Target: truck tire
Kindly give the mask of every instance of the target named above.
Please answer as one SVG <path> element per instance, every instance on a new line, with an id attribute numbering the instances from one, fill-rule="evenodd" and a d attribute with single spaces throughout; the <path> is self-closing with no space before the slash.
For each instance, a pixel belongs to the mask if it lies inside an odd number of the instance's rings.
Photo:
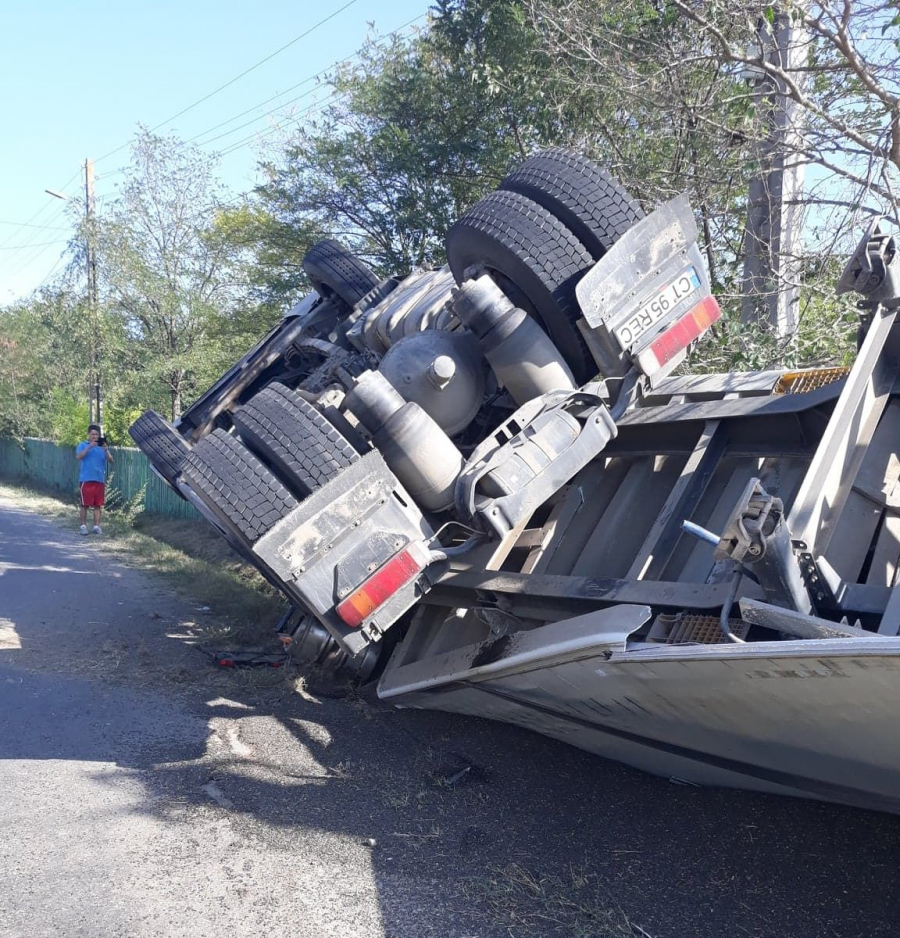
<path id="1" fill-rule="evenodd" d="M 546 209 L 574 233 L 596 260 L 603 256 L 619 238 L 645 216 L 639 204 L 619 183 L 598 165 L 580 154 L 560 148 L 551 148 L 528 159 L 502 181 L 499 188 L 526 196 Z"/>
<path id="2" fill-rule="evenodd" d="M 446 244 L 448 261 L 457 283 L 461 283 L 466 268 L 482 263 L 515 304 L 535 316 L 554 342 L 578 381 L 582 383 L 596 374 L 597 370 L 576 325 L 581 314 L 575 295 L 576 284 L 593 263 L 590 254 L 570 230 L 544 208 L 519 193 L 498 190 L 486 196 L 453 225 L 447 235 Z"/>
<path id="3" fill-rule="evenodd" d="M 380 283 L 379 279 L 369 268 L 342 245 L 334 240 L 323 240 L 314 245 L 306 254 L 302 263 L 303 268 L 318 293 L 325 298 L 337 296 L 350 306 L 354 305 Z"/>
<path id="4" fill-rule="evenodd" d="M 355 450 L 314 406 L 283 385 L 274 382 L 233 414 L 234 424 L 245 444 L 282 479 L 287 488 L 299 499 L 303 499 L 360 457 Z"/>
<path id="5" fill-rule="evenodd" d="M 185 480 L 197 495 L 223 523 L 229 530 L 233 530 L 250 545 L 256 541 L 296 506 L 296 501 L 280 482 L 251 454 L 235 439 L 221 429 L 216 429 L 198 443 L 184 463 L 183 472 Z"/>
<path id="6" fill-rule="evenodd" d="M 155 471 L 179 496 L 183 497 L 174 484 L 180 474 L 183 462 L 191 454 L 191 449 L 187 442 L 169 422 L 155 411 L 149 410 L 136 420 L 129 429 L 129 433 L 136 445 L 144 454 Z"/>

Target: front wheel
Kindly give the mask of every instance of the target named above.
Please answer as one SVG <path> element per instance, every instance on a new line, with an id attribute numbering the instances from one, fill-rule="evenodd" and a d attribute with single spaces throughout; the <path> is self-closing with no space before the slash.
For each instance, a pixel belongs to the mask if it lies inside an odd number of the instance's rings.
<path id="1" fill-rule="evenodd" d="M 354 306 L 379 284 L 379 279 L 365 264 L 338 242 L 333 240 L 323 240 L 314 245 L 306 254 L 302 263 L 304 270 L 318 293 L 325 298 L 336 296 L 350 306 Z"/>
<path id="2" fill-rule="evenodd" d="M 176 486 L 176 481 L 181 472 L 184 461 L 191 453 L 191 449 L 187 442 L 167 420 L 153 410 L 146 412 L 133 423 L 129 429 L 129 433 L 136 445 L 144 454 L 155 471 L 179 496 L 183 498 Z"/>

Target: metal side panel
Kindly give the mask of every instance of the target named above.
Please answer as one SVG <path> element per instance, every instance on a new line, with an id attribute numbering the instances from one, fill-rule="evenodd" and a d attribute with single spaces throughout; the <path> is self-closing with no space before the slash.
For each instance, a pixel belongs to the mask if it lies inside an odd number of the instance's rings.
<path id="1" fill-rule="evenodd" d="M 649 619 L 651 612 L 648 606 L 621 605 L 614 608 L 595 611 L 584 615 L 549 624 L 533 630 L 503 636 L 414 661 L 406 665 L 396 665 L 404 656 L 403 645 L 412 639 L 408 636 L 394 654 L 379 684 L 378 693 L 384 700 L 419 691 L 435 689 L 462 680 L 493 678 L 500 675 L 546 667 L 548 663 L 609 654 L 614 650 L 623 650 L 629 636 L 636 631 Z"/>
<path id="2" fill-rule="evenodd" d="M 599 643 L 594 653 L 555 658 L 550 654 L 515 663 L 494 645 L 494 661 L 480 663 L 475 647 L 454 652 L 456 664 L 470 660 L 470 669 L 444 668 L 445 662 L 425 661 L 384 675 L 379 691 L 383 697 L 406 706 L 452 711 L 511 722 L 650 772 L 703 785 L 718 785 L 789 794 L 900 813 L 900 751 L 896 744 L 896 715 L 900 706 L 900 640 L 871 637 L 708 646 L 629 646 L 610 655 Z"/>
<path id="3" fill-rule="evenodd" d="M 727 432 L 718 421 L 712 421 L 705 425 L 694 450 L 682 466 L 680 474 L 652 525 L 626 574 L 627 578 L 657 578 L 661 575 L 673 552 L 682 533 L 681 525 L 684 520 L 689 518 L 698 505 L 723 454 L 727 440 Z"/>
<path id="4" fill-rule="evenodd" d="M 668 404 L 657 406 L 640 407 L 628 413 L 619 422 L 620 427 L 689 421 L 719 420 L 743 417 L 761 418 L 803 412 L 833 401 L 840 397 L 845 381 L 841 380 L 802 394 L 755 396 Z"/>
<path id="5" fill-rule="evenodd" d="M 705 397 L 711 399 L 728 395 L 769 395 L 783 374 L 781 369 L 761 372 L 684 375 L 669 377 L 660 382 L 647 396 L 647 404 L 663 403 L 672 397 L 699 398 Z"/>
<path id="6" fill-rule="evenodd" d="M 535 569 L 535 573 L 569 573 L 607 507 L 616 497 L 623 480 L 627 474 L 632 461 L 625 458 L 606 459 L 601 458 L 590 464 L 578 474 L 570 485 L 565 498 L 565 524 L 558 525 L 540 563 Z"/>
<path id="7" fill-rule="evenodd" d="M 875 432 L 863 455 L 840 514 L 831 524 L 833 531 L 823 554 L 840 577 L 847 582 L 857 582 L 871 543 L 900 474 L 900 464 L 896 455 L 900 449 L 900 400 L 894 399 L 887 406 Z"/>
<path id="8" fill-rule="evenodd" d="M 615 498 L 604 513 L 571 572 L 575 575 L 614 577 L 624 577 L 665 503 L 668 495 L 678 479 L 685 460 L 678 456 L 639 459 L 634 464 Z"/>

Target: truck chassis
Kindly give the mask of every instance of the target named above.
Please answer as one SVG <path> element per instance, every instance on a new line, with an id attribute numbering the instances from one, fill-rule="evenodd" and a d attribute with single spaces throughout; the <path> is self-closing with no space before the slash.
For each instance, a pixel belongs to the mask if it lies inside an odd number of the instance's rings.
<path id="1" fill-rule="evenodd" d="M 895 323 L 900 287 L 895 243 L 873 223 L 848 264 L 838 290 L 860 293 L 864 336 L 854 367 L 675 377 L 688 348 L 718 317 L 697 247 L 691 210 L 682 197 L 646 217 L 600 168 L 562 150 L 536 156 L 462 219 L 448 238 L 449 267 L 382 283 L 332 241 L 314 248 L 307 267 L 317 290 L 172 425 L 148 411 L 131 430 L 158 473 L 287 596 L 290 606 L 280 628 L 302 659 L 378 681 L 378 695 L 398 705 L 455 711 L 514 723 L 666 777 L 900 811 L 900 763 L 892 721 L 900 700 L 900 453 L 900 327 Z M 555 260 L 543 261 L 536 246 L 553 244 Z"/>

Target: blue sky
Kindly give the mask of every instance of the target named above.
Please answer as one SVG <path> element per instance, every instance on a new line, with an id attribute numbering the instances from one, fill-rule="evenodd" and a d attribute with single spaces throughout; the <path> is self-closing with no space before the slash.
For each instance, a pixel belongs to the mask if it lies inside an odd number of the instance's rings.
<path id="1" fill-rule="evenodd" d="M 29 293 L 56 270 L 72 228 L 69 215 L 77 207 L 44 194 L 48 187 L 81 199 L 85 157 L 96 159 L 96 190 L 101 214 L 104 200 L 114 197 L 119 167 L 128 160 L 127 145 L 140 123 L 188 139 L 194 137 L 206 150 L 234 150 L 223 157 L 221 177 L 236 193 L 253 187 L 261 134 L 271 131 L 279 114 L 262 115 L 282 104 L 298 118 L 324 96 L 310 79 L 333 64 L 354 55 L 372 29 L 382 36 L 414 21 L 405 31 L 424 24 L 431 0 L 324 0 L 316 4 L 266 0 L 214 3 L 209 0 L 162 0 L 144 5 L 77 0 L 7 0 L 0 8 L 0 115 L 4 145 L 0 149 L 0 307 Z M 291 42 L 290 46 L 181 116 L 174 116 Z"/>

